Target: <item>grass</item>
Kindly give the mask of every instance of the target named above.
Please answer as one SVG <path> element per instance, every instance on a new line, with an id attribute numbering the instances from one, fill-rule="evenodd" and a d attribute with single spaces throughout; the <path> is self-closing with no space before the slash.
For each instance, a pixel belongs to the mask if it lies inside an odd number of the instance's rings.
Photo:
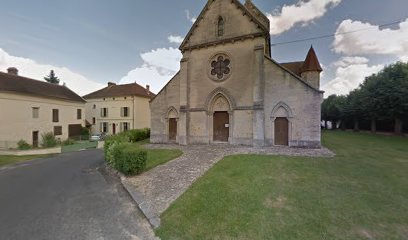
<path id="1" fill-rule="evenodd" d="M 155 232 L 162 239 L 325 239 L 408 239 L 408 138 L 339 132 L 323 132 L 323 144 L 336 152 L 337 156 L 333 158 L 313 158 L 274 156 L 246 155 L 229 156 L 219 162 L 202 177 L 161 216 L 162 224 Z"/>
<path id="2" fill-rule="evenodd" d="M 157 166 L 165 163 L 178 157 L 182 155 L 182 151 L 177 149 L 147 149 L 147 159 L 145 172 Z"/>
<path id="3" fill-rule="evenodd" d="M 0 155 L 0 167 L 2 167 L 8 165 L 14 164 L 25 161 L 36 159 L 49 157 L 51 155 L 38 155 L 20 156 L 16 156 Z"/>
<path id="4" fill-rule="evenodd" d="M 143 147 L 143 145 L 150 143 L 150 141 L 151 140 L 148 139 L 134 143 L 136 147 L 144 148 L 147 152 L 147 156 L 146 169 L 143 171 L 147 171 L 157 166 L 165 163 L 178 157 L 182 155 L 182 151 L 178 149 L 148 149 Z"/>
<path id="5" fill-rule="evenodd" d="M 85 149 L 96 148 L 98 143 L 98 142 L 83 141 L 79 141 L 72 145 L 70 145 L 62 146 L 62 152 L 64 153 L 69 152 L 73 152 Z"/>

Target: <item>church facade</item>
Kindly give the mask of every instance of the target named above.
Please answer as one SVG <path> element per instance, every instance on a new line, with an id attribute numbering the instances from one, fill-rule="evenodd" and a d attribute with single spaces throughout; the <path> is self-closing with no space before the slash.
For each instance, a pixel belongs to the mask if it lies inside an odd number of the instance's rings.
<path id="1" fill-rule="evenodd" d="M 201 144 L 226 143 L 237 145 L 267 146 L 280 145 L 316 148 L 321 147 L 321 136 L 320 121 L 323 92 L 319 90 L 321 66 L 312 47 L 303 62 L 279 63 L 271 58 L 271 50 L 268 18 L 249 0 L 243 4 L 236 0 L 209 0 L 179 48 L 183 54 L 179 71 L 158 94 L 151 102 L 151 143 Z"/>

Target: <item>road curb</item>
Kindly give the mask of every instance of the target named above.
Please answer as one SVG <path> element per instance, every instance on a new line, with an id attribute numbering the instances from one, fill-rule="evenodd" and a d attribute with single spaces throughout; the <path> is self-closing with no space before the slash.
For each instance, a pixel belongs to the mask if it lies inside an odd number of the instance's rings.
<path id="1" fill-rule="evenodd" d="M 154 209 L 145 199 L 143 195 L 143 194 L 138 191 L 133 189 L 132 185 L 128 183 L 126 177 L 122 176 L 120 178 L 123 186 L 133 199 L 139 208 L 148 220 L 150 224 L 153 228 L 154 229 L 158 228 L 160 225 L 160 218 L 159 216 Z"/>
<path id="2" fill-rule="evenodd" d="M 131 184 L 127 182 L 127 180 L 126 176 L 109 166 L 109 165 L 105 164 L 105 168 L 106 170 L 111 172 L 118 176 L 120 180 L 120 182 L 123 188 L 129 195 L 148 221 L 152 228 L 155 229 L 159 227 L 160 225 L 160 218 L 159 216 L 154 209 L 145 199 L 143 195 L 143 194 L 136 190 L 134 190 Z"/>

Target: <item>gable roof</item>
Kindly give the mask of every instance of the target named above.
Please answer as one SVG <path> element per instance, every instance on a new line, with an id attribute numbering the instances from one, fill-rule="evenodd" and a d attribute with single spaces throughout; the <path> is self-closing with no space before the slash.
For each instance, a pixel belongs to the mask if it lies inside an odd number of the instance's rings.
<path id="1" fill-rule="evenodd" d="M 136 83 L 133 83 L 129 84 L 125 84 L 121 85 L 111 84 L 104 88 L 99 90 L 83 96 L 84 99 L 93 99 L 100 98 L 115 97 L 134 96 L 138 96 L 147 98 L 151 98 L 155 96 L 156 95 L 149 91 L 145 88 Z"/>
<path id="2" fill-rule="evenodd" d="M 157 94 L 158 95 L 153 96 L 151 100 L 151 102 L 164 91 L 171 82 L 179 75 L 180 71 L 178 71 L 167 83 Z"/>
<path id="3" fill-rule="evenodd" d="M 0 72 L 0 92 L 8 92 L 24 94 L 32 95 L 36 96 L 63 100 L 79 102 L 84 102 L 86 101 L 74 92 L 65 86 L 60 85 L 32 79 L 16 75 Z"/>
<path id="4" fill-rule="evenodd" d="M 194 31 L 198 26 L 200 21 L 202 20 L 204 15 L 209 9 L 210 5 L 216 1 L 218 0 L 208 0 L 207 4 L 205 6 L 199 15 L 191 28 L 184 39 L 179 48 L 182 52 L 185 47 Z M 237 0 L 230 0 L 230 1 L 243 11 L 243 15 L 245 15 L 262 29 L 265 34 L 269 37 L 269 29 L 263 24 L 243 5 Z"/>
<path id="5" fill-rule="evenodd" d="M 315 91 L 319 93 L 323 93 L 325 92 L 314 87 L 307 82 L 295 73 L 281 64 L 277 62 L 268 56 L 265 55 L 264 57 L 280 68 L 288 73 L 294 77 L 299 81 L 308 87 Z M 290 64 L 292 63 L 288 63 L 286 64 Z"/>

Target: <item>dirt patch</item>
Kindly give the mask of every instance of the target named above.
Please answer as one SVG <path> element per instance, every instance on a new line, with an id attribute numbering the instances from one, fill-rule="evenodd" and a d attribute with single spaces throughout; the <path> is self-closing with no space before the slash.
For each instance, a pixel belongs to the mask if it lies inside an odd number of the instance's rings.
<path id="1" fill-rule="evenodd" d="M 358 235 L 367 239 L 376 239 L 377 235 L 377 234 L 372 231 L 365 229 L 358 229 L 357 231 Z"/>
<path id="2" fill-rule="evenodd" d="M 264 202 L 263 204 L 266 208 L 273 209 L 273 208 L 277 209 L 281 209 L 285 207 L 287 200 L 288 199 L 282 196 L 280 196 L 274 200 L 268 197 Z"/>

